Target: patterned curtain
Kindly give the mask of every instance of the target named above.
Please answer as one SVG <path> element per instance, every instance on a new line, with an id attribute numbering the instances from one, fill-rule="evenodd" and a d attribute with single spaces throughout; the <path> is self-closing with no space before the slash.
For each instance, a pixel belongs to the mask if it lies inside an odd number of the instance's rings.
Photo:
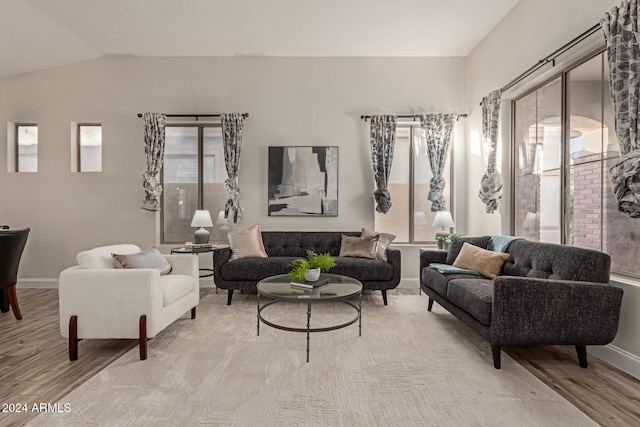
<path id="1" fill-rule="evenodd" d="M 610 13 L 606 13 L 601 22 L 607 44 L 610 78 L 610 90 L 614 109 L 616 134 L 620 147 L 620 160 L 610 168 L 609 173 L 614 193 L 617 199 L 619 211 L 633 218 L 640 218 L 640 156 L 639 125 L 638 119 L 640 98 L 640 74 L 639 13 L 637 0 L 624 0 L 620 7 L 614 7 Z"/>
<path id="2" fill-rule="evenodd" d="M 240 191 L 238 181 L 240 157 L 243 133 L 243 117 L 241 113 L 225 113 L 221 115 L 224 150 L 225 164 L 228 177 L 225 181 L 225 188 L 229 195 L 224 211 L 225 218 L 231 218 L 233 223 L 237 223 L 242 220 L 242 213 L 239 202 L 240 196 Z"/>
<path id="3" fill-rule="evenodd" d="M 481 180 L 481 184 L 479 192 L 479 197 L 486 206 L 486 213 L 493 213 L 500 207 L 503 190 L 503 179 L 496 167 L 496 163 L 498 131 L 498 124 L 501 96 L 501 90 L 496 90 L 484 97 L 481 103 L 482 111 L 482 125 L 484 141 L 484 146 L 485 164 L 488 166 Z"/>
<path id="4" fill-rule="evenodd" d="M 390 194 L 387 187 L 392 163 L 395 143 L 396 121 L 396 116 L 390 115 L 375 115 L 371 117 L 370 128 L 370 141 L 373 169 L 376 186 L 374 197 L 377 205 L 376 211 L 382 213 L 387 213 L 392 206 Z"/>
<path id="5" fill-rule="evenodd" d="M 446 202 L 444 198 L 443 193 L 446 183 L 443 174 L 450 145 L 451 135 L 458 114 L 441 114 L 430 114 L 421 116 L 421 126 L 425 133 L 428 157 L 433 177 L 430 182 L 430 189 L 428 195 L 428 200 L 432 201 L 431 211 L 435 212 L 439 211 L 446 210 Z"/>
<path id="6" fill-rule="evenodd" d="M 159 177 L 163 165 L 165 142 L 165 131 L 166 115 L 159 113 L 143 113 L 144 132 L 146 163 L 146 172 L 142 175 L 143 181 L 143 187 L 145 191 L 145 197 L 141 208 L 154 212 L 160 210 L 160 197 L 162 193 L 162 188 Z"/>

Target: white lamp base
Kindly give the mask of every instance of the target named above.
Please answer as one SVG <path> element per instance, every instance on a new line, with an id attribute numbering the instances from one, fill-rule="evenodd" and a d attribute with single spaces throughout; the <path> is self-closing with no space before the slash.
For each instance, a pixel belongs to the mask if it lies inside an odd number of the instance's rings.
<path id="1" fill-rule="evenodd" d="M 205 244 L 209 242 L 210 235 L 209 231 L 208 231 L 202 227 L 195 231 L 194 236 L 194 243 L 199 244 Z"/>

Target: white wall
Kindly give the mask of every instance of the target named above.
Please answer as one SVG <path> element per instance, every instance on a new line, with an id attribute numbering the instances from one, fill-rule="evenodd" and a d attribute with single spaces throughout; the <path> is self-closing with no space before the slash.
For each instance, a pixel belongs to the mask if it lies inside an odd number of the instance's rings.
<path id="1" fill-rule="evenodd" d="M 20 269 L 20 278 L 57 278 L 61 270 L 74 264 L 76 252 L 101 245 L 130 241 L 143 247 L 156 243 L 156 214 L 140 209 L 143 196 L 141 176 L 145 168 L 142 120 L 135 115 L 140 112 L 191 113 L 248 112 L 251 116 L 246 120 L 240 171 L 241 205 L 245 210 L 244 227 L 259 222 L 265 230 L 358 230 L 362 227 L 373 227 L 373 181 L 370 162 L 368 123 L 359 118 L 362 113 L 465 112 L 465 60 L 461 58 L 155 58 L 109 57 L 0 80 L 0 119 L 5 126 L 6 122 L 34 121 L 39 125 L 39 172 L 34 174 L 6 173 L 6 149 L 0 149 L 0 195 L 0 223 L 31 226 L 32 230 Z M 339 145 L 339 216 L 334 218 L 280 218 L 267 216 L 267 147 L 273 145 Z M 103 123 L 103 172 L 87 174 L 70 173 L 70 126 L 72 122 Z M 6 146 L 6 134 L 0 133 L 0 145 Z"/>
<path id="2" fill-rule="evenodd" d="M 509 202 L 508 196 L 500 212 L 496 214 L 486 214 L 483 204 L 476 195 L 484 168 L 481 155 L 471 153 L 471 145 L 481 131 L 481 115 L 479 101 L 492 90 L 500 88 L 543 58 L 599 22 L 606 12 L 619 4 L 619 0 L 521 0 L 512 10 L 473 51 L 467 58 L 467 108 L 471 115 L 467 121 L 469 149 L 467 155 L 468 214 L 467 219 L 468 234 L 482 234 L 509 233 L 508 221 L 509 213 L 507 209 Z M 637 327 L 640 308 L 640 285 L 635 281 L 623 281 L 619 278 L 613 278 L 612 283 L 623 288 L 625 292 L 618 334 L 612 345 L 588 349 L 606 360 L 640 377 L 640 331 Z M 507 138 L 501 148 L 503 161 L 503 175 L 507 184 L 509 180 L 509 157 L 508 142 Z M 604 41 L 603 33 L 599 32 L 574 50 L 586 49 Z M 527 88 L 527 81 L 504 94 L 503 101 Z M 508 136 L 509 112 L 503 108 L 501 120 Z M 556 72 L 548 66 L 529 80 Z M 509 190 L 507 186 L 504 191 L 507 196 Z"/>

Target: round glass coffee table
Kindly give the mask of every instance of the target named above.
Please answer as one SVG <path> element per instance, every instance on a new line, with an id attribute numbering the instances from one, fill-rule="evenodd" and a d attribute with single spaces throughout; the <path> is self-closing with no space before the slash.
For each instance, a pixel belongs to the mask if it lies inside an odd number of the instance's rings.
<path id="1" fill-rule="evenodd" d="M 361 336 L 361 314 L 362 284 L 357 280 L 353 278 L 336 274 L 322 273 L 318 283 L 328 279 L 328 283 L 312 289 L 304 289 L 294 286 L 286 274 L 269 277 L 260 281 L 257 285 L 257 336 L 260 332 L 260 322 L 277 329 L 293 332 L 301 332 L 306 333 L 307 340 L 306 353 L 306 361 L 309 362 L 310 343 L 310 333 L 337 330 L 358 322 L 359 336 Z M 312 304 L 323 302 L 341 302 L 353 308 L 357 314 L 351 319 L 341 324 L 315 328 L 311 326 Z M 307 327 L 296 327 L 277 324 L 264 318 L 262 313 L 265 308 L 280 302 L 302 303 L 307 305 Z M 350 300 L 357 296 L 360 297 L 357 304 Z M 261 304 L 261 297 L 265 297 L 270 300 Z"/>

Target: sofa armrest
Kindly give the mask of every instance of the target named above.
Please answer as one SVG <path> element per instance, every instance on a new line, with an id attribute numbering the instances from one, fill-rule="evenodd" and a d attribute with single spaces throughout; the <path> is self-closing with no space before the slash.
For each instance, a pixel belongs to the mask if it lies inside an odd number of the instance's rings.
<path id="1" fill-rule="evenodd" d="M 386 251 L 387 258 L 387 262 L 391 264 L 393 267 L 395 271 L 396 267 L 399 271 L 401 267 L 401 253 L 400 249 L 388 247 Z"/>
<path id="2" fill-rule="evenodd" d="M 110 334 L 110 324 L 129 324 L 131 338 L 136 336 L 139 316 L 145 313 L 150 319 L 159 318 L 163 307 L 163 297 L 160 281 L 160 275 L 158 269 L 82 269 L 76 266 L 64 270 L 59 276 L 59 294 L 60 328 L 63 336 L 68 337 L 68 324 L 70 316 L 75 315 L 79 317 L 78 332 L 80 339 L 85 335 L 85 330 L 92 329 L 92 338 L 114 338 Z"/>
<path id="3" fill-rule="evenodd" d="M 623 290 L 605 283 L 560 280 L 510 276 L 498 276 L 494 282 L 494 293 L 491 323 L 491 338 L 493 343 L 502 345 L 539 344 L 604 345 L 612 341 L 617 333 Z"/>
<path id="4" fill-rule="evenodd" d="M 420 262 L 419 277 L 423 269 L 432 263 L 445 263 L 447 254 L 447 251 L 442 250 L 428 249 L 420 249 Z"/>
<path id="5" fill-rule="evenodd" d="M 223 247 L 214 249 L 213 258 L 214 282 L 216 286 L 222 285 L 224 281 L 221 274 L 221 270 L 223 265 L 230 261 L 230 258 L 232 254 L 230 247 Z"/>

